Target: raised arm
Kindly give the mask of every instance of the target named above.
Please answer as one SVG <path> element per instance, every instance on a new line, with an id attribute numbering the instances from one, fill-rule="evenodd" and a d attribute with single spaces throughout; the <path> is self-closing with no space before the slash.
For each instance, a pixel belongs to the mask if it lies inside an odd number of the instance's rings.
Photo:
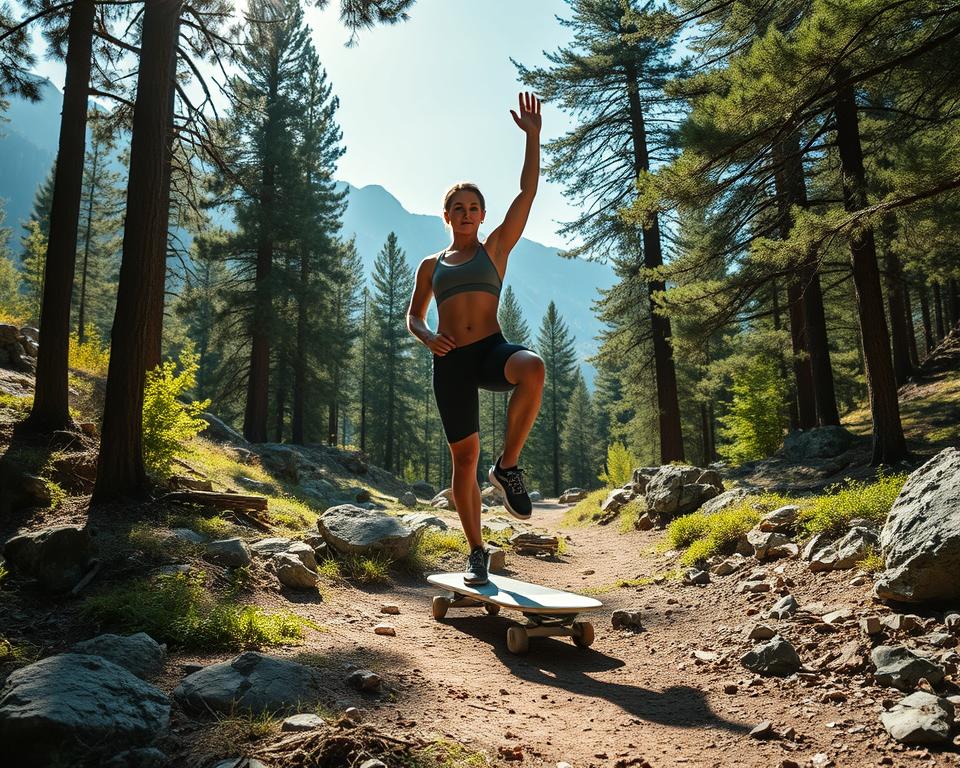
<path id="1" fill-rule="evenodd" d="M 519 115 L 510 109 L 511 115 L 518 126 L 524 131 L 526 139 L 524 160 L 520 180 L 520 192 L 509 207 L 502 224 L 491 233 L 485 243 L 488 252 L 495 260 L 503 273 L 508 255 L 519 240 L 525 227 L 537 188 L 540 170 L 539 165 L 540 144 L 539 139 L 541 126 L 540 101 L 531 93 L 524 92 L 519 95 Z"/>

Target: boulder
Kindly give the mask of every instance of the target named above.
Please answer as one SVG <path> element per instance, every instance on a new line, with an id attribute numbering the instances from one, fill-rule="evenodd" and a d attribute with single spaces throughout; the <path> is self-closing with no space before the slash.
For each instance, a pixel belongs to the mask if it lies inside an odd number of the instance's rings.
<path id="1" fill-rule="evenodd" d="M 738 504 L 751 494 L 747 489 L 738 488 L 726 491 L 708 500 L 699 508 L 699 512 L 706 515 L 714 514 L 718 512 Z"/>
<path id="2" fill-rule="evenodd" d="M 761 562 L 789 555 L 793 552 L 788 546 L 791 542 L 786 535 L 774 532 L 764 532 L 757 527 L 747 533 L 747 541 L 754 549 L 754 556 Z"/>
<path id="3" fill-rule="evenodd" d="M 273 537 L 254 542 L 250 547 L 254 554 L 263 557 L 271 558 L 279 554 L 289 554 L 299 559 L 306 568 L 315 571 L 317 567 L 316 556 L 316 547 L 304 542 L 282 537 Z"/>
<path id="4" fill-rule="evenodd" d="M 238 537 L 210 542 L 207 546 L 204 557 L 211 562 L 228 567 L 240 567 L 249 565 L 251 561 L 250 549 L 244 541 Z"/>
<path id="5" fill-rule="evenodd" d="M 652 514 L 667 517 L 689 513 L 697 509 L 706 501 L 719 495 L 723 490 L 718 474 L 713 470 L 704 470 L 698 467 L 679 465 L 665 465 L 660 468 L 647 485 L 645 495 L 647 507 Z"/>
<path id="6" fill-rule="evenodd" d="M 0 458 L 0 488 L 4 492 L 0 496 L 0 514 L 4 514 L 21 509 L 36 507 L 49 507 L 52 502 L 52 496 L 50 490 L 43 479 L 26 471 L 12 462 Z"/>
<path id="7" fill-rule="evenodd" d="M 792 645 L 782 637 L 778 635 L 766 642 L 757 645 L 741 658 L 741 663 L 748 669 L 762 675 L 787 676 L 799 670 L 801 666 L 800 658 Z"/>
<path id="8" fill-rule="evenodd" d="M 99 656 L 127 669 L 139 678 L 148 678 L 157 674 L 162 670 L 166 656 L 166 646 L 158 643 L 146 633 L 140 632 L 132 635 L 124 636 L 112 634 L 104 634 L 75 644 L 71 649 L 72 653 Z"/>
<path id="9" fill-rule="evenodd" d="M 411 488 L 413 492 L 418 498 L 431 499 L 437 494 L 435 488 L 429 483 L 425 481 L 417 481 L 412 484 Z"/>
<path id="10" fill-rule="evenodd" d="M 540 502 L 544 499 L 542 493 L 538 490 L 533 490 L 529 493 L 529 497 L 532 502 Z"/>
<path id="11" fill-rule="evenodd" d="M 415 507 L 417 503 L 417 498 L 415 494 L 411 491 L 405 491 L 398 499 L 401 504 L 409 508 Z"/>
<path id="12" fill-rule="evenodd" d="M 624 506 L 635 498 L 635 494 L 630 490 L 619 488 L 610 492 L 606 498 L 601 504 L 600 510 L 607 515 L 615 515 Z"/>
<path id="13" fill-rule="evenodd" d="M 761 531 L 783 533 L 791 530 L 796 519 L 799 509 L 798 505 L 786 505 L 775 510 L 765 515 L 758 526 Z"/>
<path id="14" fill-rule="evenodd" d="M 912 473 L 892 506 L 880 535 L 880 544 L 885 557 L 886 571 L 878 578 L 875 588 L 876 595 L 885 599 L 908 602 L 947 601 L 960 599 L 960 512 L 960 451 L 952 447 L 943 450 Z"/>
<path id="15" fill-rule="evenodd" d="M 585 489 L 577 488 L 569 488 L 560 495 L 558 502 L 562 504 L 574 504 L 585 499 L 588 493 Z"/>
<path id="16" fill-rule="evenodd" d="M 794 615 L 799 608 L 799 605 L 794 597 L 788 594 L 776 602 L 767 612 L 765 616 L 769 618 L 781 620 Z"/>
<path id="17" fill-rule="evenodd" d="M 923 691 L 918 691 L 906 697 L 888 711 L 881 713 L 880 718 L 885 729 L 896 740 L 906 744 L 949 744 L 950 733 L 954 718 L 954 705 L 946 699 Z"/>
<path id="18" fill-rule="evenodd" d="M 447 488 L 437 493 L 430 501 L 431 505 L 436 506 L 444 505 L 444 508 L 455 509 L 455 505 L 452 488 Z"/>
<path id="19" fill-rule="evenodd" d="M 879 546 L 879 538 L 871 529 L 860 527 L 854 527 L 840 540 L 822 549 L 812 556 L 809 567 L 814 572 L 833 570 L 848 570 L 852 568 L 867 555 L 869 551 Z"/>
<path id="20" fill-rule="evenodd" d="M 238 432 L 217 417 L 211 413 L 204 412 L 199 415 L 208 425 L 200 432 L 200 436 L 216 442 L 225 443 L 229 443 L 240 446 L 245 446 L 249 445 L 246 439 Z"/>
<path id="21" fill-rule="evenodd" d="M 853 443 L 855 439 L 852 433 L 840 426 L 824 426 L 803 430 L 796 430 L 788 434 L 784 440 L 784 445 L 778 453 L 788 459 L 795 461 L 829 458 L 835 457 L 847 450 Z"/>
<path id="22" fill-rule="evenodd" d="M 434 528 L 443 531 L 448 530 L 449 526 L 446 521 L 434 515 L 427 513 L 407 513 L 398 517 L 404 526 L 416 532 L 424 528 Z"/>
<path id="23" fill-rule="evenodd" d="M 62 592 L 73 588 L 86 572 L 95 553 L 96 548 L 88 529 L 71 526 L 57 526 L 13 537 L 7 541 L 3 548 L 3 556 L 18 573 L 37 579 L 47 589 L 54 592 Z"/>
<path id="24" fill-rule="evenodd" d="M 375 551 L 385 552 L 394 559 L 401 559 L 407 555 L 413 543 L 417 533 L 401 523 L 399 519 L 377 510 L 367 510 L 348 504 L 331 507 L 319 517 L 317 522 L 318 530 L 330 546 L 340 554 L 363 554 Z"/>
<path id="25" fill-rule="evenodd" d="M 299 557 L 289 552 L 282 552 L 272 556 L 267 568 L 275 572 L 280 582 L 284 585 L 294 589 L 311 589 L 315 588 L 318 577 L 316 572 L 306 567 Z"/>
<path id="26" fill-rule="evenodd" d="M 815 555 L 823 549 L 831 544 L 832 538 L 830 534 L 826 532 L 820 532 L 811 537 L 804 546 L 801 552 L 801 558 L 806 561 L 811 561 Z"/>
<path id="27" fill-rule="evenodd" d="M 936 685 L 944 678 L 944 672 L 942 668 L 926 659 L 919 656 L 903 646 L 877 646 L 871 653 L 871 659 L 876 667 L 875 678 L 880 685 L 888 685 L 909 693 L 915 689 L 921 678 L 926 678 L 931 684 Z"/>
<path id="28" fill-rule="evenodd" d="M 126 669 L 98 655 L 67 653 L 48 657 L 12 672 L 0 693 L 0 742 L 3 746 L 5 764 L 21 766 L 34 765 L 71 765 L 98 752 L 107 757 L 116 753 L 119 744 L 128 747 L 148 744 L 168 729 L 171 703 L 161 690 L 145 682 Z"/>
<path id="29" fill-rule="evenodd" d="M 249 650 L 228 661 L 210 665 L 186 677 L 173 692 L 173 696 L 185 709 L 201 714 L 209 710 L 227 714 L 241 711 L 253 714 L 274 713 L 289 713 L 297 709 L 313 709 L 327 691 L 321 673 L 308 666 Z"/>

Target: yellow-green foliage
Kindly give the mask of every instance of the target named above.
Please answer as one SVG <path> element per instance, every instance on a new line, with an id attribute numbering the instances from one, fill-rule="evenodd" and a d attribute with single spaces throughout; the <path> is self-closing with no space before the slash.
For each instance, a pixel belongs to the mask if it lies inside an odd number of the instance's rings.
<path id="1" fill-rule="evenodd" d="M 281 528 L 280 533 L 296 533 L 308 529 L 316 530 L 316 524 L 318 516 L 307 504 L 297 499 L 285 497 L 270 496 L 270 516 Z"/>
<path id="2" fill-rule="evenodd" d="M 763 514 L 791 502 L 790 498 L 776 494 L 764 494 L 746 498 L 738 504 L 710 515 L 697 512 L 677 518 L 668 525 L 663 548 L 684 550 L 679 561 L 683 565 L 696 565 L 715 555 L 731 553 L 739 539 L 758 523 Z"/>
<path id="3" fill-rule="evenodd" d="M 857 563 L 857 568 L 870 574 L 874 574 L 885 570 L 885 560 L 879 551 L 875 547 L 870 546 L 863 557 Z"/>
<path id="4" fill-rule="evenodd" d="M 4 579 L 8 576 L 9 572 L 5 565 L 0 564 L 0 583 L 2 583 Z"/>
<path id="5" fill-rule="evenodd" d="M 326 558 L 318 562 L 317 571 L 318 575 L 328 580 L 337 581 L 343 578 L 339 562 L 336 559 L 332 558 Z"/>
<path id="6" fill-rule="evenodd" d="M 0 664 L 14 663 L 16 665 L 24 665 L 37 660 L 40 655 L 40 648 L 26 643 L 15 643 L 0 633 Z"/>
<path id="7" fill-rule="evenodd" d="M 636 523 L 638 519 L 647 509 L 645 502 L 641 496 L 629 502 L 622 507 L 619 513 L 619 517 L 618 528 L 620 533 L 626 533 L 636 530 Z"/>
<path id="8" fill-rule="evenodd" d="M 73 369 L 79 370 L 92 375 L 103 377 L 107 375 L 108 370 L 110 353 L 109 346 L 103 343 L 95 326 L 88 323 L 85 327 L 85 338 L 81 345 L 77 331 L 71 331 L 69 339 L 68 366 Z"/>
<path id="9" fill-rule="evenodd" d="M 215 539 L 229 538 L 242 529 L 218 514 L 207 516 L 199 514 L 181 513 L 170 514 L 166 519 L 168 525 L 172 528 L 187 528 Z"/>
<path id="10" fill-rule="evenodd" d="M 416 750 L 403 764 L 409 768 L 485 768 L 491 764 L 485 753 L 478 751 L 471 751 L 463 745 L 450 741 L 438 740 Z"/>
<path id="11" fill-rule="evenodd" d="M 425 528 L 414 543 L 406 560 L 406 568 L 413 573 L 419 574 L 438 568 L 446 556 L 450 554 L 464 555 L 469 553 L 469 546 L 463 534 L 459 531 L 453 530 L 443 531 L 432 528 Z"/>
<path id="12" fill-rule="evenodd" d="M 389 572 L 391 561 L 387 555 L 378 553 L 369 555 L 347 555 L 342 562 L 342 570 L 348 578 L 362 584 L 386 584 L 390 582 L 390 576 Z"/>
<path id="13" fill-rule="evenodd" d="M 122 585 L 107 593 L 89 598 L 81 608 L 86 617 L 125 632 L 145 631 L 160 642 L 165 641 L 184 649 L 230 650 L 296 643 L 302 639 L 304 627 L 319 629 L 313 622 L 291 613 L 267 613 L 257 606 L 239 604 L 219 599 L 204 587 L 203 571 L 191 575 L 179 574 L 161 576 L 152 581 L 139 581 Z"/>
<path id="14" fill-rule="evenodd" d="M 24 415 L 28 414 L 32 408 L 33 400 L 33 396 L 20 397 L 0 392 L 0 409 L 8 409 Z"/>
<path id="15" fill-rule="evenodd" d="M 632 479 L 633 469 L 640 463 L 621 442 L 617 441 L 608 446 L 607 454 L 607 469 L 599 474 L 598 479 L 608 487 L 621 487 Z"/>
<path id="16" fill-rule="evenodd" d="M 144 392 L 143 421 L 143 450 L 145 467 L 151 472 L 163 476 L 169 474 L 173 456 L 184 453 L 183 444 L 206 427 L 206 422 L 198 415 L 210 405 L 210 400 L 185 404 L 176 399 L 195 385 L 196 372 L 199 368 L 197 355 L 188 345 L 181 354 L 181 373 L 176 373 L 177 364 L 173 361 L 168 361 L 147 373 Z"/>
<path id="17" fill-rule="evenodd" d="M 832 489 L 826 494 L 815 498 L 812 502 L 802 507 L 798 515 L 797 528 L 803 535 L 810 536 L 822 532 L 841 535 L 848 527 L 852 519 L 863 518 L 879 525 L 883 523 L 891 507 L 907 478 L 906 474 L 885 475 L 880 473 L 875 483 L 852 482 L 845 487 Z"/>
<path id="18" fill-rule="evenodd" d="M 755 459 L 760 459 L 770 455 L 780 447 L 783 439 L 786 390 L 777 362 L 770 356 L 756 356 L 733 373 L 732 400 L 726 413 L 721 416 L 718 432 L 725 441 L 718 446 L 718 451 L 722 457 L 736 465 Z"/>
<path id="19" fill-rule="evenodd" d="M 603 488 L 590 492 L 587 496 L 564 513 L 562 524 L 569 527 L 585 525 L 598 519 L 601 515 L 600 505 L 613 488 Z"/>

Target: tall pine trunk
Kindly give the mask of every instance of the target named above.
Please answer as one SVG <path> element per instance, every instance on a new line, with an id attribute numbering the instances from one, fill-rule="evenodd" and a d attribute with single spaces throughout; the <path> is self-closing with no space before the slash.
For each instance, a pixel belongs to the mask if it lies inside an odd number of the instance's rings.
<path id="1" fill-rule="evenodd" d="M 43 282 L 39 329 L 39 345 L 33 405 L 25 425 L 29 430 L 43 433 L 74 427 L 69 413 L 68 384 L 69 324 L 77 246 L 77 234 L 82 192 L 89 84 L 91 67 L 95 8 L 93 0 L 75 0 L 71 10 L 67 33 L 66 75 L 51 207 L 48 244 Z"/>
<path id="2" fill-rule="evenodd" d="M 934 305 L 936 329 L 936 338 L 939 343 L 945 336 L 946 332 L 944 322 L 944 313 L 940 282 L 935 282 L 933 285 Z"/>
<path id="3" fill-rule="evenodd" d="M 168 209 L 161 204 L 169 121 L 170 59 L 175 50 L 178 20 L 184 0 L 155 0 L 146 4 L 143 18 L 141 51 L 131 145 L 122 259 L 111 345 L 97 476 L 92 501 L 99 502 L 126 495 L 143 496 L 147 485 L 142 452 L 142 422 L 149 303 L 156 290 L 163 290 Z"/>
<path id="4" fill-rule="evenodd" d="M 921 318 L 924 335 L 924 339 L 925 355 L 929 355 L 935 346 L 930 312 L 929 299 L 926 284 L 922 282 L 918 287 L 918 292 L 921 310 Z"/>
<path id="5" fill-rule="evenodd" d="M 948 307 L 950 319 L 949 324 L 951 329 L 957 328 L 960 323 L 960 283 L 955 279 L 950 279 L 948 283 Z"/>
<path id="6" fill-rule="evenodd" d="M 904 280 L 903 287 L 903 298 L 907 329 L 907 333 L 908 351 L 912 368 L 914 369 L 914 374 L 919 366 L 919 359 L 916 334 L 909 283 Z"/>
<path id="7" fill-rule="evenodd" d="M 671 324 L 669 318 L 657 313 L 654 296 L 665 291 L 665 282 L 661 280 L 650 280 L 648 286 L 658 403 L 661 462 L 665 464 L 675 460 L 684 461 L 684 451 L 677 388 L 677 381 L 671 342 Z M 641 173 L 649 171 L 649 160 L 643 112 L 639 94 L 638 75 L 633 64 L 626 62 L 626 87 L 629 100 L 635 175 L 639 177 Z M 655 215 L 651 222 L 642 229 L 644 265 L 649 269 L 658 269 L 663 263 L 658 220 Z"/>
<path id="8" fill-rule="evenodd" d="M 86 203 L 86 217 L 83 247 L 83 256 L 81 272 L 81 283 L 78 307 L 77 327 L 78 341 L 81 344 L 85 343 L 86 307 L 86 289 L 92 233 L 92 223 L 98 168 L 100 145 L 95 142 L 93 149 L 91 175 L 91 180 Z"/>
<path id="9" fill-rule="evenodd" d="M 884 313 L 882 290 L 872 227 L 864 227 L 851 234 L 850 246 L 853 277 L 857 295 L 857 305 L 873 426 L 873 464 L 894 464 L 908 455 L 900 418 L 897 387 L 890 355 L 890 340 Z M 841 69 L 835 103 L 837 142 L 841 165 L 844 206 L 848 212 L 858 211 L 867 206 L 865 175 L 854 92 L 851 85 L 843 83 L 848 73 Z"/>
<path id="10" fill-rule="evenodd" d="M 796 385 L 789 389 L 788 416 L 789 430 L 794 431 L 800 428 L 800 418 L 798 406 L 798 393 Z M 771 309 L 774 331 L 780 331 L 782 326 L 779 299 L 779 287 L 774 279 L 771 283 Z M 781 377 L 785 382 L 788 378 L 787 367 L 782 355 L 778 355 L 778 366 Z"/>
<path id="11" fill-rule="evenodd" d="M 308 259 L 308 248 L 303 244 L 300 250 L 299 295 L 297 301 L 296 348 L 294 364 L 294 376 L 291 427 L 293 444 L 304 445 L 304 425 L 307 353 L 307 296 L 310 273 Z M 307 174 L 308 186 L 310 182 L 310 171 Z"/>
<path id="12" fill-rule="evenodd" d="M 906 311 L 903 293 L 904 285 L 901 263 L 893 247 L 892 241 L 896 234 L 896 223 L 892 217 L 888 216 L 882 225 L 884 236 L 884 265 L 888 310 L 890 321 L 892 348 L 895 379 L 898 386 L 905 384 L 913 373 L 913 368 L 910 359 Z"/>

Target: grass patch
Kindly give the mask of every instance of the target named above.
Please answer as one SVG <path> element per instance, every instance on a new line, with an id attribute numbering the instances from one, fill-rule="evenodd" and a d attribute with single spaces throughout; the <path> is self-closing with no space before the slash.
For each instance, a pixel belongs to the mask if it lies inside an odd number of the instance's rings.
<path id="1" fill-rule="evenodd" d="M 633 579 L 620 579 L 612 583 L 583 588 L 578 590 L 579 593 L 586 595 L 598 595 L 607 593 L 617 589 L 628 588 L 635 588 L 652 584 L 657 582 L 661 577 L 665 581 L 674 581 L 680 579 L 681 573 L 679 569 L 675 569 L 656 576 L 640 577 Z"/>
<path id="2" fill-rule="evenodd" d="M 160 643 L 165 641 L 184 649 L 221 650 L 235 650 L 297 643 L 302 639 L 304 627 L 322 629 L 311 621 L 290 613 L 267 613 L 257 606 L 239 604 L 219 599 L 204 587 L 204 573 L 178 574 L 159 577 L 152 581 L 137 581 L 122 585 L 107 593 L 89 598 L 81 609 L 86 617 L 126 632 L 145 631 Z"/>
<path id="3" fill-rule="evenodd" d="M 848 529 L 850 521 L 859 518 L 866 519 L 877 525 L 882 525 L 891 507 L 907 478 L 906 474 L 879 475 L 875 483 L 854 481 L 845 487 L 835 487 L 801 508 L 796 523 L 799 532 L 807 537 L 823 532 L 838 536 Z"/>
<path id="4" fill-rule="evenodd" d="M 318 562 L 317 571 L 318 575 L 330 581 L 339 581 L 343 579 L 343 574 L 339 562 L 331 556 Z"/>
<path id="5" fill-rule="evenodd" d="M 619 515 L 618 526 L 618 531 L 623 534 L 636 530 L 636 524 L 639 517 L 648 511 L 643 497 L 638 497 L 629 502 L 621 508 Z"/>
<path id="6" fill-rule="evenodd" d="M 562 521 L 562 526 L 573 527 L 587 525 L 596 520 L 601 516 L 600 506 L 612 489 L 604 487 L 591 492 L 582 500 L 565 512 Z"/>
<path id="7" fill-rule="evenodd" d="M 172 528 L 187 528 L 216 540 L 230 537 L 243 530 L 240 526 L 235 525 L 220 515 L 207 516 L 199 514 L 178 513 L 167 516 L 167 524 Z"/>
<path id="8" fill-rule="evenodd" d="M 168 531 L 162 530 L 141 522 L 133 525 L 128 535 L 128 540 L 131 546 L 139 550 L 152 560 L 163 560 L 167 558 L 173 558 L 177 559 L 193 556 L 199 556 L 203 550 L 203 545 L 175 537 Z"/>
<path id="9" fill-rule="evenodd" d="M 790 498 L 777 494 L 763 494 L 749 497 L 737 504 L 710 515 L 697 512 L 677 518 L 669 524 L 661 549 L 665 551 L 670 549 L 683 550 L 679 563 L 684 566 L 698 565 L 715 555 L 730 554 L 735 548 L 738 540 L 757 524 L 764 514 L 792 502 Z"/>
<path id="10" fill-rule="evenodd" d="M 33 402 L 33 395 L 22 397 L 0 392 L 0 408 L 14 411 L 18 414 L 25 416 L 29 414 L 32 408 Z"/>
<path id="11" fill-rule="evenodd" d="M 404 563 L 405 567 L 413 574 L 422 574 L 428 571 L 437 569 L 448 555 L 469 555 L 469 546 L 462 532 L 453 530 L 442 531 L 435 528 L 425 528 L 414 543 Z"/>
<path id="12" fill-rule="evenodd" d="M 375 553 L 370 555 L 361 555 L 345 556 L 341 563 L 341 570 L 349 580 L 367 585 L 374 584 L 390 584 L 390 567 L 392 562 L 388 555 L 380 553 Z"/>
<path id="13" fill-rule="evenodd" d="M 29 664 L 39 659 L 40 655 L 40 649 L 28 643 L 15 643 L 0 633 L 0 664 L 7 664 L 24 665 Z"/>
<path id="14" fill-rule="evenodd" d="M 9 575 L 9 571 L 4 564 L 0 564 L 0 584 L 2 584 L 3 580 Z"/>
<path id="15" fill-rule="evenodd" d="M 874 546 L 869 546 L 863 558 L 857 562 L 857 568 L 871 575 L 884 571 L 886 569 L 885 560 L 881 553 Z"/>
<path id="16" fill-rule="evenodd" d="M 437 740 L 417 750 L 408 758 L 403 761 L 404 768 L 485 768 L 491 764 L 486 754 L 481 751 L 473 751 L 462 745 L 451 741 L 443 740 Z"/>
<path id="17" fill-rule="evenodd" d="M 191 737 L 195 748 L 200 752 L 224 754 L 236 753 L 238 745 L 256 742 L 272 735 L 279 734 L 280 719 L 268 713 L 256 715 L 247 713 L 230 716 L 220 715 L 215 723 Z"/>

